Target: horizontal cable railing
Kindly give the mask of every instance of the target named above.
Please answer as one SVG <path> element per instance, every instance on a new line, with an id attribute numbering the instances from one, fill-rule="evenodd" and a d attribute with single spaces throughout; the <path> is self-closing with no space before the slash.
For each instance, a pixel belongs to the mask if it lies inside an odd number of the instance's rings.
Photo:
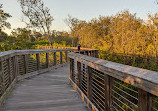
<path id="1" fill-rule="evenodd" d="M 18 50 L 10 51 L 0 52 L 0 109 L 9 95 L 15 84 L 18 80 L 24 79 L 41 73 L 46 72 L 52 69 L 58 65 L 62 65 L 67 62 L 68 62 L 68 53 L 69 53 L 75 50 L 71 49 L 42 49 L 38 50 Z"/>
<path id="2" fill-rule="evenodd" d="M 82 98 L 86 101 L 87 105 L 93 110 L 106 111 L 158 111 L 158 72 L 148 70 L 134 67 L 117 63 L 112 62 L 96 58 L 95 54 L 84 54 L 87 52 L 83 51 L 79 53 L 72 52 L 68 54 L 70 58 L 70 81 L 74 87 L 80 93 Z M 88 55 L 90 56 L 85 56 Z"/>

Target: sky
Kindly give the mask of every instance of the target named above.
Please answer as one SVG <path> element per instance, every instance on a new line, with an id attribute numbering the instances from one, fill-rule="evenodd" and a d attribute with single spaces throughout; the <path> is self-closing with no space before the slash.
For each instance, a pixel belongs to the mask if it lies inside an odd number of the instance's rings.
<path id="1" fill-rule="evenodd" d="M 93 18 L 97 18 L 101 15 L 102 16 L 109 16 L 114 15 L 117 13 L 128 9 L 132 14 L 136 13 L 137 15 L 137 17 L 139 17 L 143 19 L 147 19 L 147 15 L 148 13 L 153 14 L 157 12 L 158 10 L 158 5 L 154 2 L 157 0 L 43 0 L 45 4 L 50 10 L 51 15 L 53 16 L 54 20 L 52 24 L 52 30 L 63 31 L 68 31 L 69 29 L 69 27 L 64 23 L 64 19 L 66 18 L 68 14 L 81 20 L 85 20 L 88 21 L 92 19 Z M 11 31 L 11 30 L 18 27 L 22 28 L 26 26 L 25 23 L 22 22 L 22 20 L 24 17 L 24 16 L 21 11 L 21 8 L 18 2 L 17 1 L 19 0 L 0 0 L 0 4 L 3 4 L 3 8 L 5 12 L 9 13 L 13 16 L 7 20 L 11 23 L 11 25 L 12 29 L 10 30 L 8 29 L 4 31 L 8 33 L 9 35 Z"/>

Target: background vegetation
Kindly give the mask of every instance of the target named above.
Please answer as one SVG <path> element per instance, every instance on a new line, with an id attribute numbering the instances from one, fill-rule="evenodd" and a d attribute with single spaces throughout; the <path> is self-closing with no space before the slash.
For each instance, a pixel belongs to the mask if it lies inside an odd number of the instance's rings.
<path id="1" fill-rule="evenodd" d="M 27 27 L 25 28 L 21 28 L 13 29 L 11 34 L 7 35 L 4 31 L 5 28 L 10 28 L 11 25 L 7 22 L 7 18 L 12 16 L 4 12 L 2 5 L 0 5 L 0 51 L 14 50 L 19 49 L 33 49 L 37 48 L 42 45 L 43 46 L 53 45 L 56 46 L 76 46 L 78 41 L 82 47 L 92 48 L 99 49 L 100 53 L 100 58 L 116 62 L 134 66 L 148 69 L 158 71 L 158 12 L 154 15 L 148 15 L 148 19 L 144 21 L 143 19 L 136 17 L 136 14 L 132 14 L 127 10 L 120 12 L 113 16 L 100 16 L 99 18 L 95 18 L 87 22 L 87 21 L 80 20 L 69 15 L 65 20 L 66 23 L 69 27 L 71 31 L 69 32 L 61 32 L 49 29 L 49 34 L 41 32 L 42 31 L 33 30 Z M 48 16 L 51 17 L 53 16 Z"/>

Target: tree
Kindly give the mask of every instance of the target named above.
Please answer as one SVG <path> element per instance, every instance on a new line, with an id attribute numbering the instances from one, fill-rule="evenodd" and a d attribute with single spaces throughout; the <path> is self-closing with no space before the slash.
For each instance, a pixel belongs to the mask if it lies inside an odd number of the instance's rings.
<path id="1" fill-rule="evenodd" d="M 0 31 L 0 42 L 1 42 L 7 39 L 8 37 L 7 33 L 3 32 L 5 31 Z"/>
<path id="2" fill-rule="evenodd" d="M 27 22 L 25 22 L 29 28 L 36 28 L 43 31 L 44 34 L 47 38 L 48 42 L 52 45 L 52 40 L 50 28 L 51 28 L 52 22 L 54 20 L 50 13 L 50 9 L 47 8 L 49 7 L 44 7 L 44 5 L 43 1 L 39 0 L 19 0 L 20 2 L 20 3 L 22 10 L 23 13 L 29 20 L 28 24 Z"/>
<path id="3" fill-rule="evenodd" d="M 79 19 L 72 17 L 69 15 L 68 16 L 64 21 L 68 26 L 70 28 L 72 40 L 72 48 L 74 45 L 74 35 L 75 29 L 74 31 L 75 26 L 77 26 L 81 21 Z"/>
<path id="4" fill-rule="evenodd" d="M 7 22 L 7 19 L 11 17 L 12 16 L 8 13 L 5 13 L 3 9 L 2 10 L 3 6 L 4 5 L 0 4 L 0 31 L 2 31 L 2 29 L 8 28 L 12 27 L 11 26 L 9 22 Z"/>

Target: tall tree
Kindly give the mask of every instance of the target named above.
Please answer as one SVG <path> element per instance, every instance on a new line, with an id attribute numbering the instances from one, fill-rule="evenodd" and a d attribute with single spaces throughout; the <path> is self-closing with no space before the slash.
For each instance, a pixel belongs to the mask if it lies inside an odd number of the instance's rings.
<path id="1" fill-rule="evenodd" d="M 32 39 L 31 34 L 31 30 L 27 30 L 26 28 L 16 28 L 18 29 L 13 29 L 12 33 L 11 31 L 11 36 L 18 38 L 24 39 L 24 40 L 32 42 L 31 41 L 31 37 Z"/>
<path id="2" fill-rule="evenodd" d="M 72 40 L 72 48 L 74 45 L 74 35 L 75 29 L 74 31 L 75 26 L 77 26 L 80 22 L 80 20 L 69 15 L 68 16 L 64 21 L 68 26 L 70 28 Z"/>
<path id="3" fill-rule="evenodd" d="M 48 41 L 52 46 L 53 42 L 52 44 L 51 29 L 52 21 L 54 20 L 50 13 L 50 9 L 48 7 L 44 7 L 44 2 L 40 0 L 17 0 L 21 2 L 20 3 L 22 10 L 23 13 L 29 20 L 28 24 L 26 21 L 27 26 L 30 28 L 36 28 L 42 30 L 44 34 L 47 38 Z"/>
<path id="4" fill-rule="evenodd" d="M 2 10 L 3 6 L 4 5 L 0 4 L 0 31 L 3 29 L 12 27 L 11 26 L 11 25 L 8 21 L 7 23 L 7 19 L 11 17 L 12 16 L 8 13 L 5 13 L 3 9 Z"/>

